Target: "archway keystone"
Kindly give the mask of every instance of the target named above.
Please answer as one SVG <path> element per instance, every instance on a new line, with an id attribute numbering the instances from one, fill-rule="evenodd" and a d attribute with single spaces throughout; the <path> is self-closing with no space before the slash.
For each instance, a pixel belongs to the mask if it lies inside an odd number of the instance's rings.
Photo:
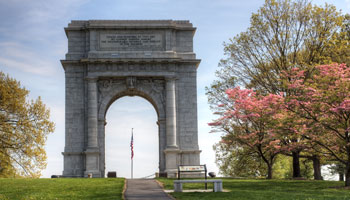
<path id="1" fill-rule="evenodd" d="M 65 70 L 66 90 L 66 119 L 64 159 L 64 166 L 63 177 L 83 177 L 90 173 L 95 177 L 105 177 L 105 116 L 110 105 L 116 100 L 124 96 L 139 96 L 144 98 L 152 104 L 157 112 L 159 137 L 159 172 L 174 178 L 178 165 L 196 165 L 200 164 L 198 141 L 196 79 L 197 68 L 200 62 L 193 52 L 193 37 L 195 29 L 189 21 L 155 20 L 90 20 L 86 21 L 72 21 L 65 29 L 68 40 L 68 52 L 65 60 L 60 60 Z"/>

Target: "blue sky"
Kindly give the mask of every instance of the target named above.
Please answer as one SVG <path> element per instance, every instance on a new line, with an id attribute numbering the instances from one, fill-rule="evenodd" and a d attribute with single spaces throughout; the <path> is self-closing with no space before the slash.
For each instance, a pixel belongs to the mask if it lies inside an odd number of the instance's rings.
<path id="1" fill-rule="evenodd" d="M 64 86 L 64 71 L 60 63 L 60 59 L 64 59 L 67 48 L 67 40 L 63 28 L 72 20 L 105 19 L 161 19 L 190 20 L 197 29 L 194 39 L 194 51 L 202 61 L 198 69 L 198 111 L 199 143 L 201 151 L 201 163 L 208 165 L 208 170 L 218 172 L 215 162 L 215 156 L 211 146 L 220 139 L 220 134 L 209 133 L 211 128 L 206 125 L 213 117 L 208 105 L 204 87 L 210 85 L 215 78 L 214 73 L 220 60 L 223 56 L 223 42 L 248 28 L 251 14 L 264 4 L 264 0 L 251 0 L 247 1 L 235 0 L 115 0 L 0 0 L 0 70 L 19 80 L 30 92 L 30 98 L 41 96 L 44 102 L 51 110 L 51 118 L 56 124 L 56 131 L 48 137 L 46 148 L 48 157 L 48 167 L 43 173 L 43 177 L 48 177 L 52 174 L 61 174 L 63 169 L 63 157 L 61 153 L 64 148 L 64 101 L 65 97 Z M 107 114 L 106 139 L 106 157 L 107 171 L 117 171 L 118 176 L 130 177 L 130 133 L 131 127 L 135 128 L 135 177 L 141 177 L 149 175 L 157 171 L 158 161 L 158 142 L 155 110 L 146 100 L 136 97 L 125 97 L 113 103 Z M 345 13 L 350 13 L 350 0 L 314 0 L 313 3 L 317 4 L 332 3 Z"/>

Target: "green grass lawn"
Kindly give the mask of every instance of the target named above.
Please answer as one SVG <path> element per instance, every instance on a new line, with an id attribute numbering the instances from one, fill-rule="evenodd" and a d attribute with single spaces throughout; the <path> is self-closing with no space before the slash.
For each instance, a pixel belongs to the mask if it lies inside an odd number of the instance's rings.
<path id="1" fill-rule="evenodd" d="M 350 200 L 350 189 L 334 188 L 344 186 L 344 182 L 328 181 L 303 181 L 281 180 L 250 180 L 228 179 L 223 179 L 223 183 L 224 189 L 230 190 L 230 192 L 215 193 L 211 192 L 205 193 L 194 192 L 188 193 L 171 193 L 171 195 L 180 200 L 189 199 L 193 200 L 198 199 L 223 199 L 268 200 L 272 199 L 277 200 L 320 200 L 324 199 L 335 200 Z M 67 199 L 71 200 L 78 199 L 122 199 L 122 192 L 124 184 L 124 178 L 119 178 L 115 179 L 97 178 L 92 179 L 76 178 L 72 179 L 68 178 L 61 178 L 57 179 L 0 179 L 0 200 L 7 199 Z M 160 178 L 158 180 L 164 183 L 165 189 L 173 189 L 173 179 L 168 179 Z M 184 184 L 184 189 L 204 189 L 204 184 Z M 208 184 L 208 188 L 212 188 L 212 184 Z"/>
<path id="2" fill-rule="evenodd" d="M 223 188 L 231 191 L 229 192 L 212 193 L 214 192 L 206 193 L 193 192 L 187 193 L 171 193 L 172 196 L 179 200 L 184 200 L 189 199 L 193 200 L 198 199 L 216 199 L 249 200 L 326 200 L 350 200 L 350 189 L 339 188 L 337 189 L 333 187 L 343 186 L 344 182 L 330 181 L 316 181 L 304 180 L 300 181 L 292 180 L 251 180 L 229 179 L 223 179 Z M 158 180 L 164 184 L 165 189 L 173 189 L 173 179 L 167 179 L 159 178 Z M 183 189 L 204 189 L 204 184 L 192 183 L 194 184 L 184 184 Z M 213 185 L 208 183 L 208 188 L 212 189 Z"/>
<path id="3" fill-rule="evenodd" d="M 0 179 L 0 200 L 7 199 L 13 200 L 21 199 L 25 200 L 38 199 L 62 199 L 67 200 L 82 199 L 86 200 L 91 199 L 114 199 L 112 200 L 122 199 L 122 193 L 124 185 L 124 178 L 95 178 L 91 179 L 83 178 L 60 178 L 56 179 Z"/>

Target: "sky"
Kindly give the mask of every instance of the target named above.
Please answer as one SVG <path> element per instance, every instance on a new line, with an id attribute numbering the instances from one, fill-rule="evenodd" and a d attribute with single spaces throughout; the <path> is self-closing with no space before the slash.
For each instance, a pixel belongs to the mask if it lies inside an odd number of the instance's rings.
<path id="1" fill-rule="evenodd" d="M 0 0 L 0 70 L 19 80 L 24 87 L 30 91 L 29 98 L 35 99 L 40 95 L 44 103 L 51 109 L 51 120 L 55 122 L 56 126 L 55 132 L 48 136 L 46 147 L 48 165 L 44 171 L 42 177 L 49 177 L 54 174 L 61 175 L 63 170 L 63 156 L 65 132 L 64 124 L 65 118 L 65 88 L 64 71 L 60 63 L 67 52 L 67 39 L 63 29 L 72 20 L 107 19 L 124 19 L 133 20 L 160 19 L 189 20 L 197 28 L 194 38 L 194 52 L 201 61 L 197 73 L 198 125 L 199 146 L 202 151 L 201 156 L 201 164 L 206 164 L 209 170 L 218 173 L 218 168 L 215 163 L 215 156 L 212 146 L 220 140 L 220 133 L 210 133 L 210 127 L 206 124 L 215 118 L 210 110 L 205 93 L 205 87 L 210 85 L 214 80 L 219 60 L 223 58 L 223 43 L 246 29 L 250 24 L 250 15 L 263 5 L 264 0 L 251 0 L 247 1 L 235 0 L 93 0 Z M 130 177 L 130 140 L 131 128 L 134 128 L 134 146 L 135 150 L 134 165 L 134 177 L 144 177 L 152 174 L 158 170 L 158 134 L 156 122 L 157 118 L 155 110 L 149 102 L 139 97 L 123 97 L 112 104 L 107 112 L 106 139 L 106 171 L 117 171 L 117 176 Z M 350 13 L 350 0 L 313 0 L 314 4 L 322 5 L 326 2 L 334 5 L 344 13 Z"/>

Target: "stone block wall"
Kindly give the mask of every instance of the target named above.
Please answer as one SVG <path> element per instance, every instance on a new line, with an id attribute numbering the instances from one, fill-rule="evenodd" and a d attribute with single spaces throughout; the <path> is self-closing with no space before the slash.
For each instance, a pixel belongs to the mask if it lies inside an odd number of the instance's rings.
<path id="1" fill-rule="evenodd" d="M 176 77 L 178 77 L 177 82 L 177 101 L 178 115 L 177 119 L 178 123 L 178 139 L 181 149 L 186 150 L 191 150 L 198 149 L 198 139 L 197 133 L 198 129 L 197 124 L 197 98 L 196 75 L 196 66 L 192 65 L 179 65 L 177 68 Z"/>
<path id="2" fill-rule="evenodd" d="M 84 157 L 82 153 L 85 147 L 85 101 L 84 97 L 85 93 L 84 80 L 84 66 L 77 66 L 67 66 L 65 72 L 66 96 L 65 100 L 66 102 L 65 113 L 66 117 L 65 124 L 65 139 L 64 162 L 64 167 L 65 171 L 63 175 L 82 175 L 83 171 L 85 170 L 84 165 Z"/>

